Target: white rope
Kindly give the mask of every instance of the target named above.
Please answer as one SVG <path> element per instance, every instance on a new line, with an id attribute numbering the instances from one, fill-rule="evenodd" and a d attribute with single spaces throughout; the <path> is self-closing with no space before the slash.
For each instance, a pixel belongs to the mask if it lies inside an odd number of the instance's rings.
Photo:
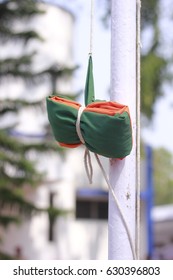
<path id="1" fill-rule="evenodd" d="M 89 180 L 90 184 L 92 184 L 93 170 L 92 166 L 90 153 L 88 149 L 87 148 L 85 149 L 84 160 L 85 168 L 87 176 Z M 83 137 L 81 132 L 80 125 L 81 116 L 85 108 L 85 106 L 81 106 L 78 111 L 77 119 L 76 124 L 76 131 L 80 140 L 82 144 L 85 144 L 85 141 Z"/>
<path id="2" fill-rule="evenodd" d="M 87 174 L 88 180 L 89 178 L 89 183 L 92 184 L 93 171 L 90 152 L 86 147 L 85 151 L 84 158 L 85 169 Z"/>
<path id="3" fill-rule="evenodd" d="M 140 38 L 140 34 L 141 14 L 141 0 L 137 0 L 137 25 L 136 23 L 137 29 L 137 37 L 136 56 L 136 63 L 137 61 L 136 68 L 136 89 L 137 95 L 136 114 L 137 125 L 136 136 L 136 144 L 137 148 L 136 153 L 137 161 L 136 159 L 137 164 L 136 177 L 136 249 L 137 259 L 140 259 L 140 51 L 141 45 Z"/>
<path id="4" fill-rule="evenodd" d="M 94 23 L 93 25 L 94 13 L 94 0 L 91 0 L 91 4 L 89 5 L 91 5 L 90 10 L 90 45 L 89 54 L 92 55 L 93 47 L 93 27 Z"/>
<path id="5" fill-rule="evenodd" d="M 78 111 L 77 119 L 76 124 L 76 130 L 79 138 L 82 144 L 85 144 L 85 141 L 83 137 L 81 132 L 80 125 L 81 116 L 85 108 L 85 106 L 81 106 Z"/>
<path id="6" fill-rule="evenodd" d="M 118 200 L 113 189 L 105 171 L 102 164 L 101 163 L 99 158 L 97 154 L 95 152 L 95 156 L 98 164 L 101 170 L 107 184 L 109 188 L 109 189 L 111 192 L 117 207 L 119 211 L 120 215 L 121 218 L 127 233 L 130 245 L 132 252 L 133 258 L 136 259 L 136 257 L 135 246 L 134 246 L 130 231 L 125 218 L 121 208 Z"/>

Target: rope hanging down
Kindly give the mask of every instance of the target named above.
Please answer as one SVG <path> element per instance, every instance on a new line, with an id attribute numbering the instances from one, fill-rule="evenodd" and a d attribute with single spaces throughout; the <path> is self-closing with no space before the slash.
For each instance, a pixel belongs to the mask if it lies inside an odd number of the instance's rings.
<path id="1" fill-rule="evenodd" d="M 87 148 L 85 149 L 84 160 L 85 168 L 90 184 L 92 184 L 93 170 L 92 166 L 90 153 L 88 149 Z M 84 144 L 85 146 L 85 141 L 82 135 L 80 127 L 80 122 L 81 116 L 85 108 L 85 106 L 81 106 L 78 111 L 78 114 L 76 124 L 76 130 L 79 138 L 83 145 Z"/>
<path id="2" fill-rule="evenodd" d="M 89 55 L 92 55 L 93 47 L 93 30 L 94 22 L 93 24 L 94 14 L 94 0 L 91 0 L 90 16 L 90 46 Z"/>

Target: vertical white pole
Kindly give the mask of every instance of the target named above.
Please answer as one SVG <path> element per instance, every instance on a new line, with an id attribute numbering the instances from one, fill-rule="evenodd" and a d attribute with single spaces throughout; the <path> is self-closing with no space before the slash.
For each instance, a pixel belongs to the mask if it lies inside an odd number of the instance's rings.
<path id="1" fill-rule="evenodd" d="M 118 199 L 130 230 L 133 242 L 135 247 L 135 240 L 136 228 L 135 224 L 136 216 L 135 218 L 136 198 L 136 0 L 112 0 L 111 7 L 111 100 L 128 105 L 130 110 L 132 124 L 133 138 L 133 148 L 131 154 L 122 160 L 110 160 L 110 182 Z M 111 192 L 109 195 L 109 220 L 108 231 L 109 245 L 108 251 L 109 259 L 117 259 L 122 260 L 129 259 L 133 259 L 132 253 L 125 227 L 120 217 L 119 212 L 112 197 Z"/>

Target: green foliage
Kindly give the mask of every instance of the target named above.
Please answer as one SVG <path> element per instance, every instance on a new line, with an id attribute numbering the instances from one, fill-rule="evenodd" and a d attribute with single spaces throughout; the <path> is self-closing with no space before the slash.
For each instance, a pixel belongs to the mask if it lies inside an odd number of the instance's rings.
<path id="1" fill-rule="evenodd" d="M 21 42 L 20 41 L 22 40 L 24 44 L 25 44 L 30 41 L 30 40 L 35 39 L 42 41 L 44 39 L 35 32 L 30 30 L 26 31 L 19 32 L 15 32 L 6 26 L 0 26 L 0 33 L 2 37 L 1 38 L 1 43 L 5 43 L 10 40 L 9 38 L 12 38 L 10 39 L 12 40 Z"/>
<path id="2" fill-rule="evenodd" d="M 171 74 L 171 67 L 172 59 L 168 60 L 168 58 L 163 54 L 164 48 L 164 41 L 161 39 L 163 35 L 160 28 L 161 12 L 161 7 L 160 5 L 161 1 L 157 0 L 141 0 L 141 18 L 142 36 L 144 31 L 150 31 L 152 35 L 147 49 L 141 49 L 141 109 L 142 115 L 146 117 L 150 122 L 154 114 L 154 106 L 159 98 L 164 95 L 163 88 L 163 84 L 168 82 L 172 82 L 173 78 Z M 158 205 L 162 204 L 173 203 L 173 177 L 172 173 L 173 167 L 173 158 L 171 153 L 164 149 L 154 149 L 154 175 L 155 197 L 155 204 Z M 110 16 L 110 0 L 102 0 L 102 3 L 106 4 L 104 20 L 108 20 Z M 142 157 L 145 157 L 145 152 L 142 143 L 141 145 L 141 151 Z M 170 28 L 171 31 L 171 25 Z"/>
<path id="3" fill-rule="evenodd" d="M 141 68 L 141 105 L 142 111 L 150 120 L 153 115 L 154 109 L 153 111 L 153 106 L 159 97 L 163 95 L 162 88 L 163 81 L 165 76 L 165 69 L 167 65 L 167 61 L 162 57 L 158 56 L 155 52 L 151 52 L 146 55 L 142 55 L 141 63 L 142 67 Z"/>
<path id="4" fill-rule="evenodd" d="M 172 82 L 172 75 L 168 72 L 168 68 L 170 71 L 169 63 L 170 61 L 164 56 L 163 52 L 164 48 L 163 43 L 160 39 L 162 35 L 160 28 L 160 13 L 161 15 L 160 6 L 160 0 L 141 0 L 141 27 L 142 35 L 145 30 L 152 30 L 152 38 L 148 49 L 141 53 L 141 111 L 144 116 L 151 122 L 154 112 L 154 106 L 159 98 L 164 94 L 162 86 L 164 82 Z M 103 18 L 103 22 L 107 24 L 111 14 L 111 0 L 102 0 L 102 4 L 105 12 Z"/>
<path id="5" fill-rule="evenodd" d="M 0 252 L 0 260 L 14 260 L 14 257 L 7 254 L 3 252 Z"/>
<path id="6" fill-rule="evenodd" d="M 158 24 L 159 26 L 158 15 L 158 10 L 159 2 L 155 0 L 150 1 L 142 1 L 141 18 L 142 27 L 142 31 L 145 31 L 145 29 L 150 28 L 153 32 L 153 37 L 148 50 L 144 55 L 142 52 L 141 61 L 141 110 L 144 115 L 150 120 L 152 119 L 154 111 L 154 106 L 158 98 L 163 94 L 162 89 L 162 84 L 164 80 L 164 73 L 167 62 L 161 55 L 158 55 L 159 39 L 160 34 Z"/>
<path id="7" fill-rule="evenodd" d="M 6 133 L 2 131 L 0 131 L 0 141 L 1 145 L 0 152 L 0 175 L 1 173 L 0 187 L 6 186 L 15 188 L 16 187 L 21 187 L 25 184 L 27 183 L 33 186 L 38 185 L 39 182 L 43 179 L 36 169 L 35 166 L 34 162 L 31 161 L 27 159 L 27 152 L 28 152 L 24 144 L 11 137 Z"/>
<path id="8" fill-rule="evenodd" d="M 0 3 L 0 15 L 1 23 L 0 28 L 1 42 L 15 40 L 23 41 L 25 43 L 32 39 L 43 39 L 33 30 L 27 30 L 21 31 L 15 30 L 15 24 L 18 22 L 26 22 L 26 20 L 31 20 L 34 16 L 43 14 L 46 12 L 44 11 L 39 9 L 38 4 L 37 6 L 37 1 L 29 0 L 24 1 L 22 0 L 5 0 Z"/>
<path id="9" fill-rule="evenodd" d="M 7 215 L 9 216 L 2 215 L 4 216 L 0 216 L 0 226 L 3 226 L 5 229 L 9 224 L 14 223 L 16 224 L 19 223 L 19 218 L 18 217 L 14 217 Z"/>
<path id="10" fill-rule="evenodd" d="M 0 59 L 0 79 L 1 83 L 4 82 L 6 82 L 13 79 L 14 80 L 19 79 L 29 83 L 36 83 L 36 82 L 40 76 L 42 74 L 33 72 L 31 65 L 32 65 L 32 60 L 35 54 L 35 52 L 34 52 L 27 55 L 22 55 L 19 57 L 9 57 L 5 59 Z"/>
<path id="11" fill-rule="evenodd" d="M 13 189 L 5 187 L 1 187 L 0 190 L 0 207 L 1 211 L 5 210 L 6 209 L 10 209 L 10 212 L 15 213 L 16 213 L 16 220 L 18 217 L 18 215 L 24 215 L 28 216 L 29 215 L 34 211 L 38 211 L 40 210 L 31 203 L 26 201 L 23 197 L 23 193 L 17 189 Z M 3 220 L 4 216 L 3 215 L 3 218 L 1 217 Z"/>
<path id="12" fill-rule="evenodd" d="M 145 49 L 145 53 L 142 52 L 141 61 L 141 110 L 144 116 L 148 117 L 148 120 L 152 120 L 154 113 L 154 106 L 159 98 L 164 95 L 163 88 L 163 84 L 172 82 L 173 78 L 170 72 L 170 62 L 168 58 L 166 58 L 163 52 L 164 48 L 164 43 L 161 39 L 163 35 L 161 32 L 160 24 L 161 18 L 161 10 L 160 1 L 156 0 L 146 1 L 143 0 L 142 3 L 142 31 L 148 30 L 152 31 L 152 38 L 147 51 Z"/>
<path id="13" fill-rule="evenodd" d="M 142 32 L 149 28 L 153 33 L 152 39 L 150 43 L 150 47 L 148 49 L 144 54 L 142 52 L 141 63 L 141 109 L 143 114 L 150 120 L 151 120 L 154 114 L 154 106 L 159 98 L 164 95 L 163 88 L 163 84 L 166 82 L 171 82 L 172 78 L 169 72 L 170 67 L 170 62 L 164 55 L 162 51 L 164 47 L 161 37 L 162 36 L 160 28 L 160 17 L 161 13 L 160 6 L 160 1 L 156 0 L 146 1 L 142 0 Z M 172 203 L 173 191 L 173 178 L 172 174 L 173 164 L 173 158 L 171 153 L 164 149 L 160 148 L 154 150 L 154 176 L 155 198 L 155 204 L 158 205 Z"/>
<path id="14" fill-rule="evenodd" d="M 9 17 L 12 23 L 17 19 L 26 21 L 26 19 L 31 19 L 32 16 L 40 14 L 44 14 L 42 13 L 46 12 L 39 9 L 37 3 L 39 1 L 27 0 L 26 1 L 20 0 L 3 0 L 1 3 L 0 16 L 2 23 L 6 22 L 7 23 L 10 25 L 9 21 Z"/>
<path id="15" fill-rule="evenodd" d="M 0 115 L 2 116 L 7 114 L 5 113 L 11 112 L 16 113 L 20 111 L 21 109 L 25 107 L 25 108 L 30 107 L 34 108 L 38 110 L 38 108 L 42 109 L 42 111 L 44 107 L 44 103 L 41 101 L 29 101 L 29 102 L 23 99 L 15 98 L 17 99 L 13 100 L 8 98 L 0 100 Z"/>
<path id="16" fill-rule="evenodd" d="M 173 157 L 171 153 L 165 149 L 161 148 L 159 149 L 154 150 L 154 172 L 155 200 L 155 204 L 158 205 L 173 203 L 173 172 L 172 174 L 173 166 Z"/>
<path id="17" fill-rule="evenodd" d="M 58 217 L 61 216 L 65 216 L 73 212 L 70 210 L 61 209 L 50 207 L 45 210 L 48 212 L 49 218 L 53 220 Z"/>
<path id="18" fill-rule="evenodd" d="M 78 69 L 78 66 L 72 67 L 73 68 L 62 67 L 61 65 L 55 64 L 53 66 L 52 64 L 49 68 L 45 69 L 41 72 L 40 73 L 41 75 L 46 74 L 50 75 L 50 77 L 55 76 L 57 77 L 58 75 L 58 78 L 66 76 L 70 77 L 73 73 L 74 71 Z"/>
<path id="19" fill-rule="evenodd" d="M 141 12 L 142 17 L 141 18 L 142 28 L 149 27 L 147 26 L 152 25 L 153 27 L 153 23 L 156 22 L 158 15 L 158 0 L 153 0 L 145 1 L 147 0 L 142 0 L 141 3 L 142 7 Z"/>

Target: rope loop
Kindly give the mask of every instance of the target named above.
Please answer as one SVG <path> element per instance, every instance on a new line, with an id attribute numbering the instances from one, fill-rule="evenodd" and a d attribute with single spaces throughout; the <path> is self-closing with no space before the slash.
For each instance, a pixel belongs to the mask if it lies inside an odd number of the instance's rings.
<path id="1" fill-rule="evenodd" d="M 87 148 L 85 148 L 84 161 L 85 168 L 88 179 L 90 183 L 91 185 L 92 183 L 93 171 L 90 152 Z M 80 122 L 82 114 L 85 109 L 85 106 L 81 106 L 78 111 L 77 119 L 76 124 L 76 131 L 79 138 L 81 142 L 81 143 L 85 145 L 85 141 L 82 134 L 80 126 Z"/>
<path id="2" fill-rule="evenodd" d="M 89 183 L 92 184 L 93 172 L 93 170 L 91 158 L 90 152 L 87 148 L 85 149 L 84 160 L 85 168 L 87 176 L 89 180 Z"/>
<path id="3" fill-rule="evenodd" d="M 77 119 L 76 124 L 76 131 L 80 140 L 82 144 L 85 144 L 85 141 L 83 137 L 81 132 L 80 125 L 81 116 L 84 110 L 85 110 L 85 106 L 81 106 L 78 111 Z"/>

